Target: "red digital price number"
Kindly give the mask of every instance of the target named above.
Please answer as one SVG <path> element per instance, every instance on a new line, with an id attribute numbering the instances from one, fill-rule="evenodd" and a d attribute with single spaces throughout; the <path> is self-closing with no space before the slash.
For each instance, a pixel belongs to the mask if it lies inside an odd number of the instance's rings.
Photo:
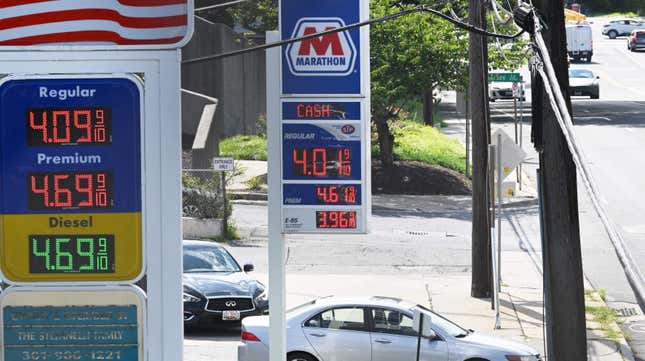
<path id="1" fill-rule="evenodd" d="M 316 227 L 320 229 L 353 229 L 357 228 L 356 219 L 356 211 L 316 211 Z"/>
<path id="2" fill-rule="evenodd" d="M 112 138 L 111 129 L 111 111 L 107 108 L 58 109 L 39 108 L 41 109 L 27 109 L 27 142 L 29 146 L 62 145 L 99 145 L 111 143 Z"/>
<path id="3" fill-rule="evenodd" d="M 295 148 L 292 152 L 292 159 L 294 176 L 305 177 L 351 177 L 352 171 L 351 161 L 352 157 L 351 150 L 346 148 Z"/>
<path id="4" fill-rule="evenodd" d="M 356 186 L 351 185 L 345 186 L 326 185 L 322 186 L 316 186 L 316 194 L 318 202 L 325 204 L 357 204 L 357 195 Z"/>
<path id="5" fill-rule="evenodd" d="M 110 172 L 60 173 L 29 173 L 28 178 L 28 205 L 30 210 L 73 209 L 101 209 L 113 207 L 112 182 L 112 176 Z"/>

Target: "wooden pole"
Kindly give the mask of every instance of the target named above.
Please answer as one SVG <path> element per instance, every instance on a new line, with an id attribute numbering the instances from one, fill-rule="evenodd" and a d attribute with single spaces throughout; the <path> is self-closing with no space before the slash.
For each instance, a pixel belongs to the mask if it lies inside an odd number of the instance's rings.
<path id="1" fill-rule="evenodd" d="M 490 199 L 487 172 L 488 164 L 488 146 L 490 142 L 490 129 L 488 113 L 487 37 L 481 35 L 470 33 L 469 40 L 470 76 L 470 113 L 472 121 L 472 163 L 473 169 L 472 184 L 473 190 L 472 205 L 472 269 L 471 296 L 478 298 L 487 298 L 492 296 L 492 272 Z M 482 28 L 486 27 L 486 11 L 481 0 L 470 0 L 469 13 L 469 24 Z"/>
<path id="2" fill-rule="evenodd" d="M 576 171 L 569 149 L 546 96 L 543 95 L 540 103 L 533 103 L 534 116 L 541 116 L 541 134 L 538 149 L 542 148 L 540 155 L 540 180 L 544 241 L 546 247 L 543 251 L 544 263 L 549 268 L 545 273 L 545 285 L 549 288 L 545 294 L 547 327 L 548 353 L 550 361 L 587 361 L 587 349 L 583 277 L 579 225 Z M 568 93 L 568 71 L 563 7 L 561 2 L 542 0 L 534 2 L 548 25 L 548 30 L 544 33 L 555 71 L 564 95 Z M 571 102 L 567 95 L 567 106 L 571 112 Z"/>

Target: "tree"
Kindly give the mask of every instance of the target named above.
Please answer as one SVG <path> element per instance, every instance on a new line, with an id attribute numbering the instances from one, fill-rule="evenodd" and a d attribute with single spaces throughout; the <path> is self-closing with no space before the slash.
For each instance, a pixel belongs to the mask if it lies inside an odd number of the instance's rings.
<path id="1" fill-rule="evenodd" d="M 233 18 L 237 24 L 252 31 L 262 33 L 266 31 L 278 29 L 278 0 L 254 0 L 240 3 L 228 8 L 227 11 Z"/>
<path id="2" fill-rule="evenodd" d="M 407 16 L 376 24 L 371 27 L 371 37 L 372 119 L 377 130 L 380 159 L 385 167 L 392 167 L 394 159 L 393 150 L 394 138 L 390 132 L 388 122 L 398 116 L 404 104 L 438 88 L 464 89 L 467 83 L 468 65 L 467 60 L 467 34 L 446 21 L 421 13 L 414 13 Z M 371 0 L 371 18 L 376 18 L 414 7 L 395 0 Z"/>

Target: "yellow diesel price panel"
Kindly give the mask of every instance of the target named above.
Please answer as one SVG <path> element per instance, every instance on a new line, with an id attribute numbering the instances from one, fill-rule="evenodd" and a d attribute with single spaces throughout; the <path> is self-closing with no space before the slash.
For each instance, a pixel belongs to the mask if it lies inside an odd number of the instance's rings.
<path id="1" fill-rule="evenodd" d="M 6 77 L 0 83 L 0 268 L 3 279 L 11 284 L 90 282 L 98 283 L 134 281 L 144 274 L 144 250 L 142 217 L 141 124 L 142 89 L 139 80 L 130 76 L 101 77 L 86 75 L 82 76 L 50 76 Z"/>
<path id="2" fill-rule="evenodd" d="M 141 213 L 124 213 L 122 214 L 86 214 L 46 215 L 2 215 L 2 236 L 0 240 L 0 247 L 3 251 L 0 257 L 4 277 L 13 282 L 33 282 L 62 281 L 68 282 L 91 281 L 124 281 L 136 279 L 142 271 Z"/>

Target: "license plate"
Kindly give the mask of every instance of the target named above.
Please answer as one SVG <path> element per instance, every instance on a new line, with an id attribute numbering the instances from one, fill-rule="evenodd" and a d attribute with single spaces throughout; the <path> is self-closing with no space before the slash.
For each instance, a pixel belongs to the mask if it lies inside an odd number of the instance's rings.
<path id="1" fill-rule="evenodd" d="M 222 318 L 222 320 L 227 321 L 235 321 L 240 320 L 240 311 L 232 311 L 228 310 L 230 311 L 223 311 Z"/>

